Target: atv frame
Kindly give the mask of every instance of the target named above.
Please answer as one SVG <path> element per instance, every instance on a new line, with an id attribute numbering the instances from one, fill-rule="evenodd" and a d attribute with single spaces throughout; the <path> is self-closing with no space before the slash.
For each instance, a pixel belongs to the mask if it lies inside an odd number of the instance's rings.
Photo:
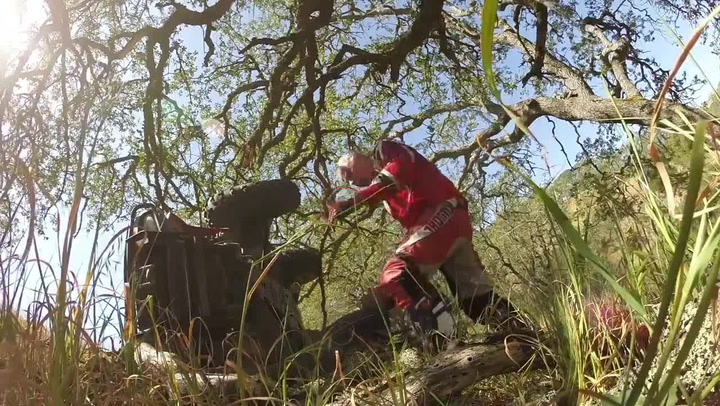
<path id="1" fill-rule="evenodd" d="M 282 369 L 284 359 L 308 346 L 310 340 L 303 326 L 295 293 L 301 284 L 312 281 L 320 275 L 322 266 L 320 253 L 316 250 L 305 248 L 280 251 L 276 258 L 266 254 L 274 248 L 268 241 L 272 219 L 299 207 L 299 192 L 296 185 L 289 181 L 272 180 L 258 183 L 218 195 L 211 204 L 207 214 L 213 224 L 209 228 L 188 225 L 172 212 L 163 212 L 151 204 L 141 204 L 131 211 L 131 226 L 126 241 L 125 269 L 126 311 L 128 322 L 134 333 L 141 341 L 176 354 L 186 361 L 202 362 L 206 367 L 223 366 L 228 359 L 238 362 L 237 354 L 232 354 L 238 346 L 240 329 L 244 330 L 242 364 L 247 373 L 253 373 L 260 369 Z"/>

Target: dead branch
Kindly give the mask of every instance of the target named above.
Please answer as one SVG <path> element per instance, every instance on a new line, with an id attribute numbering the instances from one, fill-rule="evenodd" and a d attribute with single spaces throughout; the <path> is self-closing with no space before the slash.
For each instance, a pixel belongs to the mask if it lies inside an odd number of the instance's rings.
<path id="1" fill-rule="evenodd" d="M 437 399 L 444 400 L 458 394 L 464 389 L 484 378 L 518 371 L 530 365 L 535 352 L 532 345 L 519 341 L 510 341 L 505 344 L 473 344 L 460 348 L 447 350 L 440 354 L 428 365 L 404 377 L 404 387 L 400 388 L 399 383 L 386 383 L 370 391 L 362 391 L 357 387 L 345 392 L 341 398 L 330 404 L 334 406 L 365 405 L 393 405 L 401 397 L 397 390 L 404 390 L 407 405 L 423 405 L 430 404 Z"/>

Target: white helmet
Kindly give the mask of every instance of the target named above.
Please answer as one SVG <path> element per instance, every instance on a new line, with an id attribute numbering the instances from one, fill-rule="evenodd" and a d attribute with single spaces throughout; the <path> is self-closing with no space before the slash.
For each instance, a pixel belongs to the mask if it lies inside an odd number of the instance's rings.
<path id="1" fill-rule="evenodd" d="M 357 153 L 358 152 L 352 151 L 343 155 L 338 159 L 337 164 L 336 176 L 343 182 L 347 182 L 346 173 L 348 170 L 352 170 L 354 160 Z"/>

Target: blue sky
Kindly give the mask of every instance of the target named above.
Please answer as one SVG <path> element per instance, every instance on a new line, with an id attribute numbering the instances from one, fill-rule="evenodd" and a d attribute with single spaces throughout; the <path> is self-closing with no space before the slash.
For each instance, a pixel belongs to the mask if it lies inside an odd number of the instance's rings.
<path id="1" fill-rule="evenodd" d="M 546 149 L 551 167 L 551 177 L 556 175 L 569 167 L 551 133 L 552 126 L 546 119 L 538 119 L 531 129 Z M 102 279 L 103 292 L 98 293 L 122 295 L 122 259 L 123 247 L 117 245 L 124 243 L 124 237 L 114 242 L 114 254 L 108 257 L 106 266 L 101 268 L 105 275 Z M 81 284 L 87 270 L 94 234 L 81 232 L 75 242 L 71 262 L 71 268 L 78 276 Z M 652 50 L 654 56 L 663 67 L 671 67 L 680 53 L 681 47 L 673 43 L 673 36 L 669 33 L 658 32 L 656 41 L 645 48 Z M 707 46 L 698 44 L 692 54 L 697 58 L 703 60 L 703 66 L 709 67 L 706 73 L 710 74 L 709 83 L 715 85 L 720 82 L 720 70 L 713 67 L 720 66 L 718 57 L 712 54 Z M 64 233 L 64 228 L 57 234 L 60 238 L 52 236 L 46 240 L 37 240 L 37 246 L 43 260 L 53 264 L 59 264 L 58 247 Z M 566 151 L 572 162 L 580 149 L 574 141 L 575 135 L 572 125 L 557 120 L 556 125 L 556 132 L 564 143 Z M 187 46 L 198 51 L 201 57 L 205 54 L 201 28 L 187 28 L 180 34 Z M 106 246 L 115 232 L 127 224 L 116 224 L 112 231 L 101 234 L 99 240 L 100 250 Z M 428 135 L 423 127 L 408 135 L 406 140 L 412 144 L 424 139 Z M 696 94 L 696 101 L 705 101 L 713 91 L 709 85 Z M 30 272 L 27 290 L 37 286 L 40 278 L 36 270 Z M 582 137 L 592 136 L 596 130 L 597 126 L 585 124 L 581 128 Z M 694 29 L 685 23 L 677 33 L 683 38 L 687 38 Z M 692 61 L 688 61 L 683 68 L 691 74 L 697 74 L 702 78 L 699 71 Z M 517 94 L 504 95 L 507 104 L 517 101 L 525 97 Z M 63 227 L 66 222 L 68 209 L 64 208 L 60 211 Z M 408 112 L 419 109 L 417 105 L 409 105 Z M 538 163 L 543 167 L 542 157 L 538 156 Z"/>

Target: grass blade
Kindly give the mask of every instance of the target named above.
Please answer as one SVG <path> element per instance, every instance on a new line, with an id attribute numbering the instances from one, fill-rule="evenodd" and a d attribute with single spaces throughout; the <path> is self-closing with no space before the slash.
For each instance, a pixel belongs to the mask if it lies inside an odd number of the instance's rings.
<path id="1" fill-rule="evenodd" d="M 660 399 L 664 398 L 672 386 L 683 365 L 691 350 L 696 338 L 699 333 L 706 316 L 714 291 L 715 285 L 720 267 L 720 250 L 715 257 L 713 267 L 708 278 L 696 313 L 681 347 L 673 364 L 665 379 L 656 399 Z"/>
<path id="2" fill-rule="evenodd" d="M 700 189 L 704 160 L 704 138 L 707 122 L 701 122 L 696 127 L 695 137 L 692 150 L 689 180 L 680 230 L 665 284 L 662 301 L 652 333 L 651 339 L 646 352 L 645 359 L 639 372 L 634 386 L 627 400 L 627 404 L 633 405 L 637 401 L 656 355 L 663 326 L 668 315 L 669 308 L 674 295 L 678 273 L 685 257 L 687 245 L 692 225 L 695 208 L 695 202 Z"/>
<path id="3" fill-rule="evenodd" d="M 483 4 L 482 15 L 481 38 L 481 50 L 482 64 L 488 84 L 493 95 L 500 101 L 501 97 L 498 89 L 496 80 L 492 69 L 493 57 L 493 33 L 497 20 L 498 0 L 486 0 Z"/>
<path id="4" fill-rule="evenodd" d="M 520 172 L 513 166 L 505 162 L 505 166 L 517 173 L 531 186 L 535 194 L 540 198 L 555 220 L 561 228 L 578 253 L 595 265 L 598 272 L 608 283 L 613 289 L 642 319 L 646 319 L 647 313 L 644 307 L 636 297 L 620 285 L 617 281 L 608 271 L 602 260 L 593 253 L 580 234 L 565 214 L 554 200 L 541 188 L 536 184 L 526 175 Z"/>

